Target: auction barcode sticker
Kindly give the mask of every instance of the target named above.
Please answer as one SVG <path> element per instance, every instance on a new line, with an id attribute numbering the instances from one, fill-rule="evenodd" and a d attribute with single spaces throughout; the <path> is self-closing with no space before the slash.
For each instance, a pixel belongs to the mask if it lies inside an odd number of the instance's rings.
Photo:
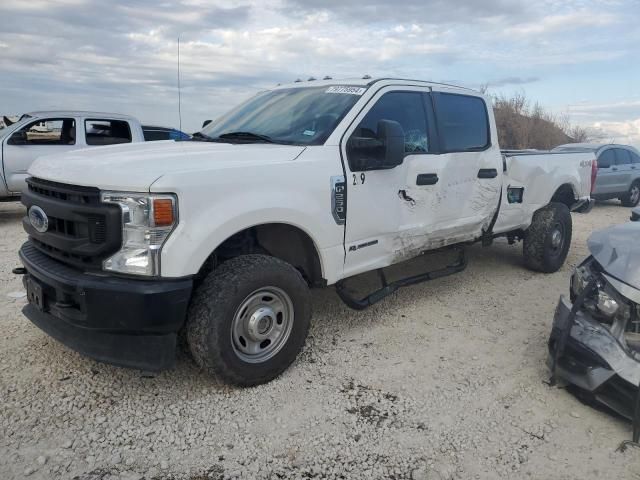
<path id="1" fill-rule="evenodd" d="M 327 89 L 325 93 L 347 94 L 358 95 L 362 95 L 367 89 L 363 87 L 347 86 L 332 86 Z"/>

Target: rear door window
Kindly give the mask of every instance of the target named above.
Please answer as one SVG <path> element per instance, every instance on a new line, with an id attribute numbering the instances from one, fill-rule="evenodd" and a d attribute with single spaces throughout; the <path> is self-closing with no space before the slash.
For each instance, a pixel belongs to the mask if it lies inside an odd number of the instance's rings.
<path id="1" fill-rule="evenodd" d="M 598 164 L 598 168 L 609 168 L 615 164 L 615 154 L 614 149 L 607 149 L 600 154 L 597 160 Z"/>
<path id="2" fill-rule="evenodd" d="M 616 165 L 628 165 L 632 163 L 630 152 L 624 149 L 615 149 L 616 151 Z"/>
<path id="3" fill-rule="evenodd" d="M 85 132 L 87 145 L 95 146 L 128 143 L 132 142 L 132 134 L 128 122 L 120 120 L 100 119 L 87 119 L 85 122 Z"/>
<path id="4" fill-rule="evenodd" d="M 440 135 L 441 145 L 443 152 L 460 152 L 484 150 L 490 146 L 490 132 L 486 105 L 482 98 L 466 95 L 443 93 L 434 94 L 436 109 L 437 124 Z"/>

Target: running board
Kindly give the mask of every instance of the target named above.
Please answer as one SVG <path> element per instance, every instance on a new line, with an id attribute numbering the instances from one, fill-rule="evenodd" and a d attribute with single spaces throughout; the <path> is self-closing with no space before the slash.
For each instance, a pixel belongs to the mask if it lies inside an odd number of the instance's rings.
<path id="1" fill-rule="evenodd" d="M 364 298 L 358 299 L 352 296 L 347 290 L 344 285 L 344 281 L 337 282 L 335 286 L 337 294 L 346 305 L 355 310 L 363 310 L 376 303 L 403 287 L 412 285 L 444 277 L 450 275 L 463 271 L 467 265 L 467 260 L 464 248 L 458 250 L 458 259 L 452 264 L 440 269 L 427 272 L 388 283 L 385 275 L 383 269 L 378 269 L 377 272 L 383 287 L 375 291 Z"/>

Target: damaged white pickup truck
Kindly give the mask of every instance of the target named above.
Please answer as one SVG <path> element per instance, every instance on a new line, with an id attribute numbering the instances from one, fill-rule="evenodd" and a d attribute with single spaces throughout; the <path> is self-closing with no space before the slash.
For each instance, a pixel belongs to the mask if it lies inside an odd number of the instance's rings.
<path id="1" fill-rule="evenodd" d="M 104 362 L 145 369 L 161 369 L 173 365 L 178 332 L 183 331 L 194 358 L 205 370 L 228 382 L 247 386 L 269 381 L 286 369 L 303 346 L 311 317 L 310 287 L 335 284 L 342 299 L 353 308 L 363 308 L 405 285 L 460 271 L 465 267 L 464 246 L 478 241 L 488 245 L 498 236 L 524 241 L 525 265 L 541 272 L 554 272 L 564 263 L 571 240 L 571 210 L 588 211 L 595 167 L 594 153 L 500 153 L 491 105 L 480 93 L 462 88 L 414 80 L 363 80 L 295 83 L 262 92 L 195 134 L 194 141 L 115 146 L 40 159 L 31 168 L 27 191 L 21 199 L 29 210 L 23 224 L 30 238 L 20 251 L 29 302 L 23 313 L 38 326 L 68 346 Z M 457 261 L 446 267 L 389 283 L 383 269 L 427 252 L 446 248 L 460 251 Z M 343 282 L 348 278 L 368 271 L 379 271 L 381 287 L 364 297 L 353 296 Z"/>

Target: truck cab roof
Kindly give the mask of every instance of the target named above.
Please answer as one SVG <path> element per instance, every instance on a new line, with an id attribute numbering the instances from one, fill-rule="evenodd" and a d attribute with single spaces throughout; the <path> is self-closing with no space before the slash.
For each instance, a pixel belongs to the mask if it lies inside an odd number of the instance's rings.
<path id="1" fill-rule="evenodd" d="M 482 94 L 475 90 L 468 88 L 450 84 L 428 81 L 410 79 L 387 77 L 380 77 L 378 78 L 350 78 L 344 79 L 302 80 L 279 85 L 274 89 L 287 88 L 298 88 L 340 85 L 351 86 L 370 87 L 374 85 L 381 86 L 406 85 L 430 87 L 435 86 L 444 86 L 457 89 L 466 93 L 481 96 Z"/>
<path id="2" fill-rule="evenodd" d="M 75 110 L 53 110 L 49 111 L 37 111 L 29 112 L 24 114 L 33 117 L 93 117 L 104 118 L 102 117 L 121 120 L 134 120 L 134 117 L 126 115 L 115 113 Z"/>

